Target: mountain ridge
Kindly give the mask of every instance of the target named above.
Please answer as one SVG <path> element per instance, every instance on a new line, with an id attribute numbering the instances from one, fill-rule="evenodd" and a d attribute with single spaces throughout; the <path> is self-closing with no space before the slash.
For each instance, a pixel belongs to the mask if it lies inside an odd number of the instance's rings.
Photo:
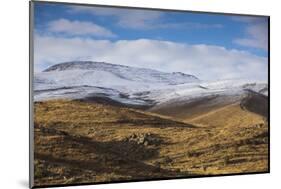
<path id="1" fill-rule="evenodd" d="M 162 73 L 167 74 L 171 74 L 183 76 L 188 77 L 190 77 L 194 79 L 198 80 L 200 79 L 195 76 L 190 74 L 188 74 L 181 72 L 166 72 L 160 71 L 153 69 L 136 67 L 132 66 L 127 66 L 118 64 L 114 64 L 105 62 L 93 61 L 72 61 L 68 62 L 64 62 L 53 65 L 42 71 L 44 72 L 57 71 L 61 71 L 75 69 L 85 69 L 89 70 L 94 69 L 98 69 L 98 67 L 109 68 L 111 67 L 116 68 L 128 68 L 141 70 L 146 71 L 150 71 Z"/>
<path id="2" fill-rule="evenodd" d="M 178 103 L 186 102 L 192 100 L 214 96 L 239 96 L 250 90 L 267 95 L 267 91 L 268 87 L 266 83 L 261 83 L 254 81 L 239 79 L 233 79 L 209 81 L 205 81 L 199 80 L 196 76 L 185 74 L 181 72 L 176 72 L 168 73 L 150 69 L 133 67 L 101 62 L 85 61 L 72 61 L 63 63 L 56 64 L 35 75 L 34 81 L 35 97 L 35 101 L 54 99 L 98 99 L 109 99 L 126 105 L 149 106 L 162 104 L 167 102 Z"/>

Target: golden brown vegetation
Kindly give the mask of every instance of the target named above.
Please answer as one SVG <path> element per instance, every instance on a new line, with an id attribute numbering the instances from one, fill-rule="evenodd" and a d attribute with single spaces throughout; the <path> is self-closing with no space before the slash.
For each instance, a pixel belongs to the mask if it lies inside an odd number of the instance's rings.
<path id="1" fill-rule="evenodd" d="M 268 128 L 266 120 L 261 116 L 241 108 L 239 104 L 232 104 L 209 111 L 192 118 L 178 121 L 159 115 L 128 108 L 123 108 L 100 104 L 75 101 L 61 100 L 35 103 L 35 182 L 36 186 L 60 184 L 91 183 L 145 179 L 194 176 L 192 175 L 206 175 L 255 172 L 264 172 L 268 170 Z"/>

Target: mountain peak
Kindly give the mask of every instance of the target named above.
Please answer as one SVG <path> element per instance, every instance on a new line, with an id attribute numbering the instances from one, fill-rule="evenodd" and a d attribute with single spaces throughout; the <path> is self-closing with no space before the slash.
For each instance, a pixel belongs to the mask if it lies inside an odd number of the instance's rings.
<path id="1" fill-rule="evenodd" d="M 56 64 L 44 70 L 43 72 L 58 71 L 70 70 L 77 69 L 94 69 L 99 66 L 106 66 L 104 65 L 110 66 L 114 66 L 114 64 L 107 63 L 103 62 L 89 61 L 73 61 L 69 62 L 65 62 Z"/>

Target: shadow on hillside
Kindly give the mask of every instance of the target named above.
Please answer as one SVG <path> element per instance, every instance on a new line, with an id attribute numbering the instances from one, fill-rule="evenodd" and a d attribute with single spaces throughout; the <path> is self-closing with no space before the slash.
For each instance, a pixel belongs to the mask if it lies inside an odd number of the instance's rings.
<path id="1" fill-rule="evenodd" d="M 242 109 L 247 109 L 247 110 L 262 116 L 268 119 L 268 97 L 264 95 L 252 91 L 248 91 L 248 96 L 243 99 L 240 104 Z"/>
<path id="2" fill-rule="evenodd" d="M 147 179 L 169 177 L 174 177 L 184 174 L 174 170 L 173 171 L 164 169 L 159 166 L 146 164 L 144 161 L 157 157 L 159 154 L 157 147 L 149 147 L 128 141 L 112 141 L 104 142 L 96 141 L 88 137 L 71 135 L 65 132 L 55 130 L 55 129 L 40 127 L 36 134 L 52 139 L 49 143 L 51 145 L 37 145 L 35 152 L 35 160 L 43 162 L 44 167 L 56 166 L 57 170 L 66 169 L 71 169 L 71 171 L 61 171 L 59 174 L 55 173 L 51 174 L 49 171 L 36 177 L 37 183 L 40 183 L 40 179 L 47 175 L 59 176 L 60 178 L 81 176 L 85 173 L 89 172 L 95 175 L 102 175 L 109 174 L 120 175 L 130 179 Z"/>

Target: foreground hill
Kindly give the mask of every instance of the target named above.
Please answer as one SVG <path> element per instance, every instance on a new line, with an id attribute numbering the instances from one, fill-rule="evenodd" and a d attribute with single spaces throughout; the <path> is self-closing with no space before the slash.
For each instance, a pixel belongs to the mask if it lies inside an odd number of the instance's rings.
<path id="1" fill-rule="evenodd" d="M 215 108 L 207 112 L 198 113 L 191 118 L 181 121 L 177 118 L 170 118 L 166 116 L 123 107 L 87 102 L 63 100 L 35 102 L 35 186 L 42 186 L 48 184 L 66 184 L 102 182 L 160 178 L 164 178 L 236 173 L 263 172 L 268 171 L 268 126 L 265 118 L 259 114 L 249 111 L 238 103 L 234 103 Z"/>

